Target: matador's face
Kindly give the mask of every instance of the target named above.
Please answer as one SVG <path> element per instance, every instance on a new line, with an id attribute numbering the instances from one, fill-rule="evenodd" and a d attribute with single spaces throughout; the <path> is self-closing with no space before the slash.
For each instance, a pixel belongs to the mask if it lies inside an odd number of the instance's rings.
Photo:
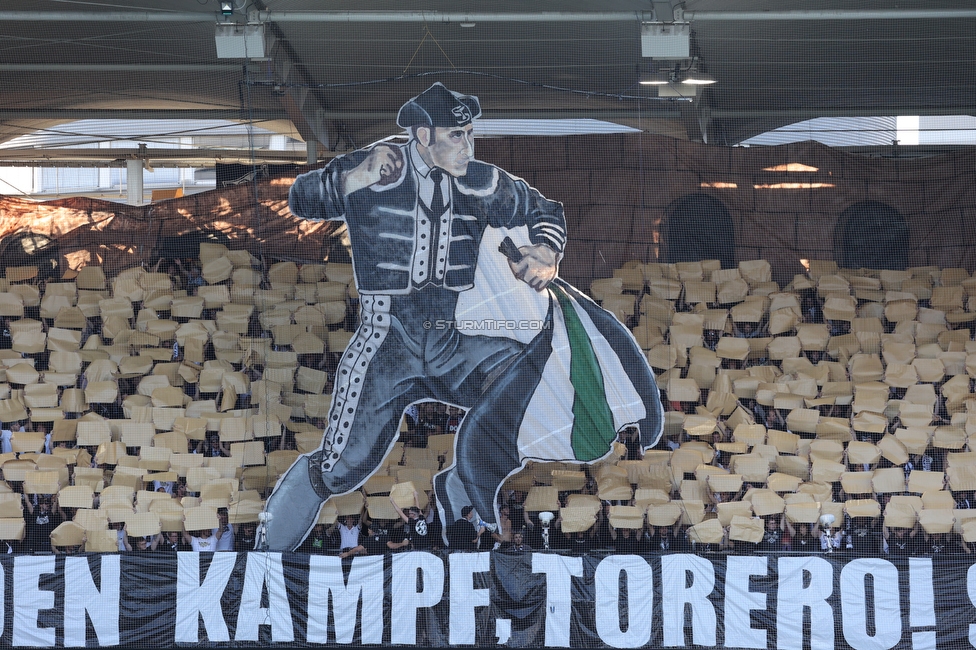
<path id="1" fill-rule="evenodd" d="M 439 167 L 452 176 L 459 177 L 466 174 L 468 164 L 474 159 L 474 148 L 473 125 L 469 123 L 465 126 L 455 127 L 438 127 L 421 129 L 418 134 L 422 154 L 426 153 L 425 160 L 433 166 Z"/>

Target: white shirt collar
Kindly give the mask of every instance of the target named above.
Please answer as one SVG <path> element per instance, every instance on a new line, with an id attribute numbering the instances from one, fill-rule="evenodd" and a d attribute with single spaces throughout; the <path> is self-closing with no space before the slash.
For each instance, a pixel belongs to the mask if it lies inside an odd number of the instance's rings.
<path id="1" fill-rule="evenodd" d="M 427 164 L 419 153 L 417 140 L 411 141 L 410 149 L 411 161 L 418 174 L 419 174 L 425 178 L 427 178 L 432 170 L 432 167 Z"/>

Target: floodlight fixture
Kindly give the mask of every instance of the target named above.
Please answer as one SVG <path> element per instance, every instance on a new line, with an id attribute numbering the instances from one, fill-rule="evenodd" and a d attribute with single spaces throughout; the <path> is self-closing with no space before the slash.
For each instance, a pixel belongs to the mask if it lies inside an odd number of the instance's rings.
<path id="1" fill-rule="evenodd" d="M 639 83 L 642 85 L 650 85 L 661 86 L 666 85 L 672 82 L 672 75 L 669 71 L 665 70 L 666 71 L 648 72 L 642 73 Z"/>
<path id="2" fill-rule="evenodd" d="M 713 76 L 693 68 L 683 73 L 680 81 L 682 84 L 693 85 L 709 85 L 717 83 L 718 80 Z"/>

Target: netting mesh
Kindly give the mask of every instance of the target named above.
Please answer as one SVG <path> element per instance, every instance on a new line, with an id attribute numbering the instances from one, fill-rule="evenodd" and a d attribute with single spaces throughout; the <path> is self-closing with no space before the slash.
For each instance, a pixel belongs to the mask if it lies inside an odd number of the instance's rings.
<path id="1" fill-rule="evenodd" d="M 0 472 L 0 547 L 11 550 L 0 562 L 0 645 L 385 644 L 629 647 L 696 644 L 732 647 L 960 647 L 969 640 L 968 560 L 976 535 L 976 464 L 968 440 L 974 429 L 976 168 L 972 149 L 927 147 L 971 142 L 973 16 L 726 20 L 708 16 L 722 4 L 690 0 L 684 10 L 697 13 L 686 58 L 652 61 L 641 56 L 640 20 L 552 20 L 298 19 L 286 12 L 327 10 L 305 0 L 236 3 L 225 20 L 216 2 L 185 0 L 162 8 L 134 0 L 116 5 L 57 2 L 58 21 L 30 2 L 9 2 L 0 21 Z M 632 345 L 656 379 L 663 411 L 657 436 L 626 425 L 598 462 L 533 456 L 513 447 L 478 459 L 488 468 L 510 454 L 524 462 L 492 494 L 495 509 L 459 526 L 434 485 L 456 461 L 470 403 L 426 396 L 409 405 L 364 483 L 326 501 L 300 546 L 260 553 L 264 506 L 281 478 L 342 444 L 335 423 L 346 407 L 343 358 L 370 344 L 380 293 L 357 287 L 355 203 L 343 194 L 333 221 L 298 218 L 289 207 L 289 189 L 302 173 L 340 168 L 373 142 L 416 148 L 394 123 L 399 106 L 436 82 L 480 96 L 483 115 L 475 155 L 541 194 L 562 204 L 568 241 L 559 256 L 559 277 L 583 290 L 627 330 L 605 346 Z M 567 379 L 550 392 L 582 421 L 579 390 Z M 712 73 L 720 83 L 698 90 L 678 82 L 689 71 Z M 635 82 L 646 71 L 670 74 L 670 94 Z M 536 419 L 542 438 L 559 435 L 555 405 Z M 358 250 L 373 254 L 411 233 L 384 233 Z M 485 395 L 517 359 L 484 373 Z M 383 388 L 396 400 L 407 383 L 433 381 L 423 374 Z M 580 116 L 605 122 L 599 134 L 581 130 Z M 314 511 L 321 492 L 291 508 Z M 496 403 L 499 417 L 528 405 Z M 559 222 L 540 228 L 561 243 Z M 462 201 L 490 192 L 466 186 Z M 884 10 L 863 1 L 842 9 Z M 247 11 L 258 38 L 245 38 Z M 220 47 L 244 49 L 224 59 Z"/>

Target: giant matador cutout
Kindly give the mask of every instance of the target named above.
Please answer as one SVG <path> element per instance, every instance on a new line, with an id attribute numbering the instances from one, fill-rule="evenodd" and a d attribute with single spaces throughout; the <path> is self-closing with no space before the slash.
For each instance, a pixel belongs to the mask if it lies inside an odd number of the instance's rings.
<path id="1" fill-rule="evenodd" d="M 616 319 L 557 276 L 558 263 L 568 242 L 563 207 L 503 170 L 474 159 L 473 121 L 482 114 L 477 97 L 455 93 L 438 83 L 402 106 L 396 124 L 410 131 L 411 139 L 402 146 L 384 143 L 336 158 L 323 169 L 301 174 L 290 191 L 290 208 L 300 219 L 344 221 L 348 228 L 361 307 L 361 322 L 340 361 L 324 440 L 318 451 L 301 456 L 281 478 L 266 503 L 259 546 L 275 551 L 295 550 L 313 526 L 326 498 L 358 489 L 378 467 L 396 440 L 403 411 L 412 403 L 434 399 L 467 409 L 455 442 L 455 464 L 434 476 L 435 499 L 445 528 L 470 504 L 486 523 L 496 522 L 495 497 L 505 479 L 520 469 L 526 459 L 590 462 L 608 454 L 619 430 L 638 425 L 643 447 L 653 446 L 661 435 L 663 412 L 655 379 L 632 335 Z"/>

